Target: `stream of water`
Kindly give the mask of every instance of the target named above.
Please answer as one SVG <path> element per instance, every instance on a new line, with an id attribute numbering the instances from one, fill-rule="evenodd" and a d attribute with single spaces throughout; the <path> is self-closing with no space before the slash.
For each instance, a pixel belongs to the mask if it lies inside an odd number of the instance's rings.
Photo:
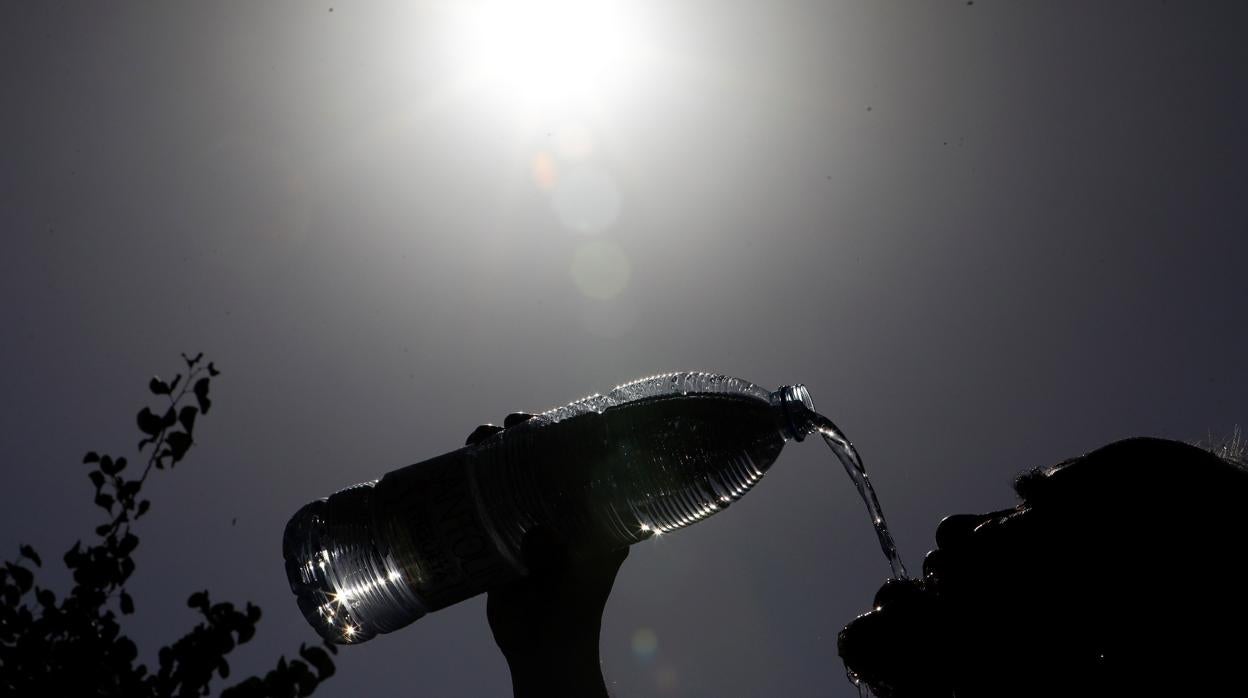
<path id="1" fill-rule="evenodd" d="M 831 420 L 821 415 L 816 415 L 815 425 L 826 443 L 840 461 L 853 482 L 866 507 L 882 549 L 889 563 L 893 577 L 906 578 L 908 573 L 901 559 L 875 492 L 861 458 L 852 444 Z"/>

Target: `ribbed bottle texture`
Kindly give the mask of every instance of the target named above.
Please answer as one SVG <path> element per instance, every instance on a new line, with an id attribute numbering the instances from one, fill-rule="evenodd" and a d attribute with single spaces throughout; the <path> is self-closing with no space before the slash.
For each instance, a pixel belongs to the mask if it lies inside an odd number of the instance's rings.
<path id="1" fill-rule="evenodd" d="M 547 527 L 575 550 L 618 548 L 686 526 L 717 513 L 745 494 L 764 475 L 790 437 L 801 437 L 789 412 L 797 388 L 785 388 L 773 394 L 747 382 L 717 374 L 687 373 L 657 376 L 620 386 L 606 395 L 595 395 L 522 421 L 457 451 L 389 473 L 379 481 L 351 488 L 303 507 L 287 526 L 284 545 L 288 576 L 304 615 L 325 638 L 338 643 L 356 643 L 403 626 L 430 612 L 526 574 L 519 551 L 525 533 L 536 526 Z"/>
<path id="2" fill-rule="evenodd" d="M 336 642 L 361 642 L 378 634 L 398 629 L 424 614 L 425 608 L 405 578 L 401 561 L 397 560 L 374 524 L 370 502 L 375 483 L 365 483 L 344 490 L 327 499 L 309 503 L 293 517 L 286 529 L 283 545 L 288 577 L 302 613 L 323 636 Z"/>

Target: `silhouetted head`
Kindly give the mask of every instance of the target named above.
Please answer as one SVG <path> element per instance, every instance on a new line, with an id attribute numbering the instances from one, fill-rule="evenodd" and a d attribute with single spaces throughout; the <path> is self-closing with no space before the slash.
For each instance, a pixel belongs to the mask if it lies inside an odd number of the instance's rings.
<path id="1" fill-rule="evenodd" d="M 1238 686 L 1248 654 L 1248 590 L 1244 576 L 1248 523 L 1248 468 L 1181 442 L 1139 438 L 1113 443 L 1080 458 L 1025 473 L 1015 483 L 1021 502 L 1012 508 L 981 515 L 954 515 L 943 520 L 936 531 L 937 548 L 925 557 L 923 582 L 889 582 L 876 594 L 875 609 L 852 622 L 840 633 L 840 652 L 848 667 L 881 697 L 931 696 L 1126 695 L 1170 695 L 1169 690 Z"/>

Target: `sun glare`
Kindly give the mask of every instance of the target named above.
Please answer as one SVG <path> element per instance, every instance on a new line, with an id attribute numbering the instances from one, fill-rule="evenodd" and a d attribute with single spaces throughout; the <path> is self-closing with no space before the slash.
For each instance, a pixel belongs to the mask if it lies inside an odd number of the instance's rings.
<path id="1" fill-rule="evenodd" d="M 642 46 L 634 23 L 619 0 L 489 0 L 463 8 L 460 24 L 459 50 L 470 79 L 480 87 L 500 93 L 511 105 L 543 108 L 580 105 L 617 93 L 639 62 Z"/>

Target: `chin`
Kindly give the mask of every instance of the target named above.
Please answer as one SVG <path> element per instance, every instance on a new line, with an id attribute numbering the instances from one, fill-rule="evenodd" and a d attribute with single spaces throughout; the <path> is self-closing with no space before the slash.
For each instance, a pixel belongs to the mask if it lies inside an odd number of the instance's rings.
<path id="1" fill-rule="evenodd" d="M 939 597 L 916 583 L 902 595 L 889 599 L 847 625 L 838 637 L 838 649 L 849 673 L 881 698 L 936 697 L 952 696 L 954 692 L 949 680 L 949 651 L 952 639 L 945 623 L 946 616 Z"/>
<path id="2" fill-rule="evenodd" d="M 938 594 L 916 582 L 902 595 L 880 593 L 877 608 L 851 621 L 840 633 L 837 647 L 849 674 L 879 698 L 1012 698 L 1120 695 L 1158 695 L 1152 692 L 1123 692 L 1105 689 L 1109 676 L 1104 665 L 1066 652 L 1075 642 L 1064 643 L 1052 634 L 1017 629 L 985 631 L 984 618 L 953 607 Z"/>

